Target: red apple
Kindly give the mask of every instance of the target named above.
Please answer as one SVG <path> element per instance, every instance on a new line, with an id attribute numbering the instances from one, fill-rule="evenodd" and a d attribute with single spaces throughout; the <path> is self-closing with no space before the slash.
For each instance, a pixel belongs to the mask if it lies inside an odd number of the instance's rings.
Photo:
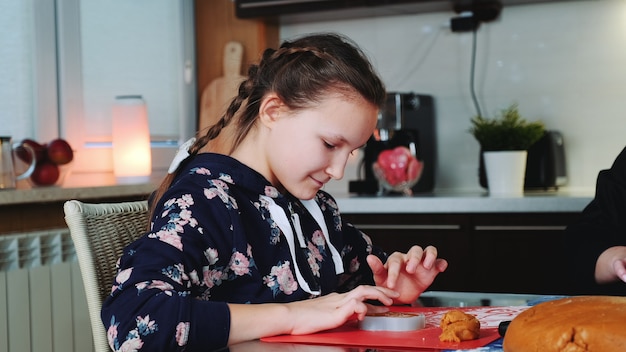
<path id="1" fill-rule="evenodd" d="M 28 164 L 30 164 L 32 160 L 32 156 L 29 150 L 22 144 L 19 144 L 15 149 L 15 153 L 19 159 Z"/>
<path id="2" fill-rule="evenodd" d="M 35 157 L 37 162 L 43 161 L 46 157 L 46 148 L 42 145 L 35 141 L 31 139 L 24 139 L 21 144 L 27 145 L 32 148 L 35 153 Z M 31 154 L 24 147 L 20 145 L 20 146 L 16 148 L 16 153 L 19 158 L 26 163 L 31 164 Z"/>
<path id="3" fill-rule="evenodd" d="M 59 138 L 52 141 L 47 144 L 47 156 L 50 161 L 58 165 L 63 165 L 68 163 L 73 160 L 73 151 L 71 147 L 68 142 L 64 140 Z"/>
<path id="4" fill-rule="evenodd" d="M 60 175 L 60 171 L 59 166 L 49 161 L 44 161 L 39 163 L 38 163 L 30 177 L 32 181 L 35 185 L 42 186 L 47 186 L 55 184 L 58 179 Z"/>

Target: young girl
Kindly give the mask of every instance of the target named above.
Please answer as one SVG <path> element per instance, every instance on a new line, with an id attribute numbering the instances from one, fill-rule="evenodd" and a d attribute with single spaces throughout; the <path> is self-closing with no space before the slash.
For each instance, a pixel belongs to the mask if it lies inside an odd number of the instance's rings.
<path id="1" fill-rule="evenodd" d="M 365 56 L 354 44 L 337 35 L 321 34 L 283 43 L 278 50 L 266 50 L 259 64 L 251 67 L 235 98 L 220 121 L 188 148 L 184 146 L 170 168 L 171 172 L 153 198 L 151 231 L 125 248 L 111 294 L 103 306 L 102 319 L 108 331 L 109 343 L 114 350 L 180 351 L 207 351 L 240 342 L 278 334 L 305 334 L 338 327 L 354 316 L 361 320 L 367 312 L 386 312 L 384 305 L 412 303 L 447 266 L 434 247 L 413 247 L 406 253 L 385 254 L 373 247 L 368 237 L 341 219 L 334 198 L 320 189 L 331 179 L 341 179 L 349 156 L 366 142 L 376 125 L 377 113 L 385 98 L 385 89 Z M 220 138 L 223 154 L 212 153 L 206 148 L 221 132 L 229 138 Z M 366 304 L 369 300 L 381 302 L 383 306 Z"/>

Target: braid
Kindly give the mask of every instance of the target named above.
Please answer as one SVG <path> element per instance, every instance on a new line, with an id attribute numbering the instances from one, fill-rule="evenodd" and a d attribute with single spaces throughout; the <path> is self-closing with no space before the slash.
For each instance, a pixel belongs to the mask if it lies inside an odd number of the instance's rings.
<path id="1" fill-rule="evenodd" d="M 288 56 L 296 54 L 304 54 L 309 53 L 320 59 L 332 61 L 334 59 L 333 56 L 324 51 L 314 47 L 290 47 L 282 47 L 278 50 L 274 51 L 270 59 L 277 59 L 283 56 Z"/>
<path id="2" fill-rule="evenodd" d="M 309 107 L 322 100 L 327 93 L 334 90 L 351 94 L 356 93 L 375 106 L 382 108 L 386 95 L 384 85 L 363 52 L 353 42 L 339 35 L 331 34 L 313 34 L 291 41 L 286 41 L 277 49 L 266 49 L 257 65 L 250 65 L 247 78 L 239 85 L 237 96 L 232 100 L 223 116 L 202 135 L 198 134 L 196 141 L 189 151 L 190 155 L 197 155 L 207 144 L 213 150 L 211 143 L 215 143 L 217 152 L 231 153 L 243 141 L 255 124 L 259 115 L 260 104 L 269 93 L 276 94 L 288 109 L 295 110 Z M 158 202 L 176 176 L 168 173 L 152 200 Z"/>
<path id="3" fill-rule="evenodd" d="M 248 78 L 239 85 L 238 94 L 230 103 L 224 115 L 213 125 L 209 128 L 205 134 L 199 137 L 190 149 L 190 155 L 195 155 L 205 146 L 211 141 L 217 138 L 225 127 L 229 126 L 243 103 L 247 100 L 251 90 L 254 85 L 254 80 L 259 67 L 256 65 L 252 65 L 248 72 Z"/>

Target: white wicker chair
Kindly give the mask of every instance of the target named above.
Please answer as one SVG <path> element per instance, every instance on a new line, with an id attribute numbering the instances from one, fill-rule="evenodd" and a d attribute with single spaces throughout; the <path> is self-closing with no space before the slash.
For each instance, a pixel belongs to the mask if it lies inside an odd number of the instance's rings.
<path id="1" fill-rule="evenodd" d="M 76 252 L 86 295 L 95 348 L 95 352 L 103 352 L 111 350 L 108 344 L 106 332 L 100 317 L 100 313 L 103 302 L 110 293 L 113 279 L 116 274 L 116 263 L 124 247 L 146 231 L 148 224 L 148 206 L 147 201 L 90 204 L 75 200 L 70 200 L 64 203 L 65 220 L 69 228 Z"/>

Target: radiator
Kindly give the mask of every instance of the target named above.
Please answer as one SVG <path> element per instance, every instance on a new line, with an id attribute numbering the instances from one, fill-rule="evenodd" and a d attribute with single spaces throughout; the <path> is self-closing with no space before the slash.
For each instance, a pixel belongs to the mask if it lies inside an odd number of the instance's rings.
<path id="1" fill-rule="evenodd" d="M 0 352 L 64 352 L 93 351 L 92 333 L 83 286 L 73 244 L 68 228 L 18 234 L 0 235 Z"/>

